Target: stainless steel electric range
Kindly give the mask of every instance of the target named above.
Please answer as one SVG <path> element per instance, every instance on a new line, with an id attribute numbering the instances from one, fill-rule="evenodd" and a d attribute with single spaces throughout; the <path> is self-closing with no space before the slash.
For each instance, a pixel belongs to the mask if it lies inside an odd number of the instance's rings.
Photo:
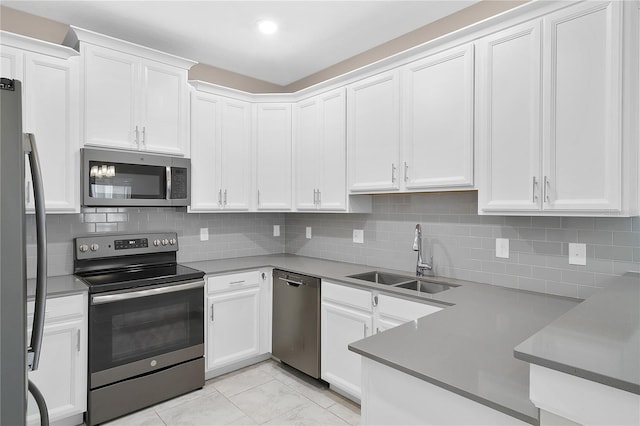
<path id="1" fill-rule="evenodd" d="M 176 233 L 149 233 L 145 234 L 110 235 L 103 234 L 75 239 L 74 273 L 89 286 L 89 313 L 88 404 L 86 421 L 88 425 L 98 424 L 202 387 L 204 383 L 204 273 L 176 263 L 178 243 Z"/>

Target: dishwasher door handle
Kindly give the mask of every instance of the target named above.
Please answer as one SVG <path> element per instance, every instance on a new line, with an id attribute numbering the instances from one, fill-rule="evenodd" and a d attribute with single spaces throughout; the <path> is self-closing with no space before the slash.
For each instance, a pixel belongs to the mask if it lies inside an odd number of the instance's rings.
<path id="1" fill-rule="evenodd" d="M 305 284 L 301 282 L 290 280 L 280 277 L 277 278 L 282 281 L 283 281 L 288 285 L 294 287 L 298 287 Z"/>

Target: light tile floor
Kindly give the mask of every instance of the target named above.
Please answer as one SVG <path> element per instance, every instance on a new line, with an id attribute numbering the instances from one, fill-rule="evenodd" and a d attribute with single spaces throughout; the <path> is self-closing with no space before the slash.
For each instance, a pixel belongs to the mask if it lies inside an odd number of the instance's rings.
<path id="1" fill-rule="evenodd" d="M 106 424 L 110 426 L 160 426 L 195 425 L 199 426 L 222 425 L 360 425 L 360 407 L 352 402 L 329 390 L 327 386 L 275 361 L 270 360 L 206 381 L 204 388 L 115 420 Z"/>

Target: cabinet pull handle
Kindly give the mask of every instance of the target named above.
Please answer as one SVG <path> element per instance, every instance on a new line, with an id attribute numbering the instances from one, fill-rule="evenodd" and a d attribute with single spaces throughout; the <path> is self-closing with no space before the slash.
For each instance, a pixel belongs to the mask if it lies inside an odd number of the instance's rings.
<path id="1" fill-rule="evenodd" d="M 219 189 L 218 196 L 218 202 L 219 206 L 222 206 L 222 189 Z"/>
<path id="2" fill-rule="evenodd" d="M 260 190 L 257 190 L 257 203 L 259 207 L 261 203 L 260 200 Z"/>
<path id="3" fill-rule="evenodd" d="M 550 200 L 550 198 L 548 192 L 548 185 L 550 185 L 550 183 L 546 175 L 544 177 L 543 192 L 543 196 L 544 202 L 548 203 Z"/>
<path id="4" fill-rule="evenodd" d="M 394 163 L 392 163 L 391 166 L 391 179 L 392 183 L 395 183 L 396 178 L 395 175 L 396 167 Z"/>
<path id="5" fill-rule="evenodd" d="M 535 203 L 537 198 L 536 191 L 537 181 L 536 183 L 536 178 L 537 177 L 533 176 L 532 183 L 532 202 Z"/>
<path id="6" fill-rule="evenodd" d="M 367 336 L 367 325 L 365 324 L 363 324 L 363 337 L 366 338 Z"/>
<path id="7" fill-rule="evenodd" d="M 376 329 L 376 333 L 377 335 L 380 331 L 378 327 Z"/>
<path id="8" fill-rule="evenodd" d="M 314 188 L 313 191 L 313 204 L 316 205 L 317 205 L 317 189 Z"/>
<path id="9" fill-rule="evenodd" d="M 146 126 L 143 126 L 142 133 L 142 143 L 144 148 L 146 149 Z"/>
<path id="10" fill-rule="evenodd" d="M 225 207 L 227 204 L 227 189 L 225 189 L 224 192 L 224 203 L 223 203 Z"/>
<path id="11" fill-rule="evenodd" d="M 235 281 L 229 282 L 229 285 L 239 285 L 245 283 L 245 280 L 237 280 L 239 281 Z"/>
<path id="12" fill-rule="evenodd" d="M 318 188 L 317 192 L 318 196 L 318 201 L 317 203 L 320 207 L 321 203 L 321 192 Z"/>
<path id="13" fill-rule="evenodd" d="M 408 169 L 409 167 L 406 161 L 404 163 L 404 181 L 407 182 L 409 178 L 408 175 Z"/>
<path id="14" fill-rule="evenodd" d="M 375 308 L 378 304 L 378 295 L 374 295 L 372 299 L 372 303 Z"/>
<path id="15" fill-rule="evenodd" d="M 135 129 L 135 142 L 139 149 L 140 142 L 139 137 L 139 128 L 136 124 Z"/>
<path id="16" fill-rule="evenodd" d="M 215 305 L 211 304 L 210 309 L 210 317 L 212 323 L 214 320 L 214 306 Z"/>
<path id="17" fill-rule="evenodd" d="M 77 329 L 77 337 L 76 346 L 77 352 L 80 352 L 81 333 L 80 329 Z"/>

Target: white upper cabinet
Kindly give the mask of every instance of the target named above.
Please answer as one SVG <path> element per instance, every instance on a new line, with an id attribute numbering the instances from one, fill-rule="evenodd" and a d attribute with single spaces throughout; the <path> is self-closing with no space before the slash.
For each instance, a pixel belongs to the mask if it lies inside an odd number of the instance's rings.
<path id="1" fill-rule="evenodd" d="M 294 120 L 295 184 L 296 209 L 303 210 L 346 211 L 346 127 L 345 92 L 343 88 L 299 102 L 295 107 Z"/>
<path id="2" fill-rule="evenodd" d="M 79 66 L 77 53 L 68 48 L 8 33 L 3 32 L 1 50 L 1 72 L 3 77 L 15 78 L 22 81 L 23 130 L 35 135 L 42 171 L 45 196 L 46 213 L 76 213 L 80 211 L 79 196 L 79 166 L 80 162 L 79 151 Z M 25 160 L 25 198 L 26 210 L 29 214 L 34 211 L 34 198 L 29 163 Z"/>
<path id="3" fill-rule="evenodd" d="M 192 186 L 190 211 L 199 212 L 226 210 L 246 210 L 250 209 L 251 145 L 251 105 L 246 102 L 234 100 L 194 90 L 191 95 L 191 164 Z"/>
<path id="4" fill-rule="evenodd" d="M 187 72 L 194 62 L 81 29 L 72 27 L 64 43 L 75 47 L 79 44 L 84 63 L 83 77 L 84 121 L 84 144 L 103 147 L 145 151 L 177 155 L 188 155 L 188 97 Z"/>
<path id="5" fill-rule="evenodd" d="M 409 64 L 403 68 L 403 116 L 404 122 L 403 181 L 405 190 L 422 190 L 452 188 L 469 188 L 473 186 L 473 45 L 469 44 L 458 48 L 454 48 Z"/>
<path id="6" fill-rule="evenodd" d="M 541 198 L 539 194 L 540 180 L 541 126 L 540 110 L 541 72 L 541 51 L 540 22 L 536 20 L 494 34 L 481 40 L 477 47 L 477 123 L 479 142 L 478 160 L 480 164 L 478 200 L 481 212 L 502 211 L 532 211 L 541 208 Z"/>
<path id="7" fill-rule="evenodd" d="M 290 210 L 292 203 L 292 130 L 291 103 L 258 103 L 256 107 L 255 127 L 256 155 L 256 190 L 257 210 Z"/>
<path id="8" fill-rule="evenodd" d="M 392 192 L 400 189 L 399 181 L 400 107 L 400 90 L 399 71 L 396 69 L 361 80 L 347 87 L 347 137 L 349 149 L 349 188 L 352 193 L 383 192 Z"/>
<path id="9" fill-rule="evenodd" d="M 624 149 L 622 110 L 623 95 L 622 26 L 622 1 L 579 3 L 484 38 L 478 42 L 478 93 L 479 177 L 479 213 L 497 213 L 567 215 L 625 215 L 634 210 L 633 206 L 623 206 L 623 193 L 623 177 L 630 176 L 631 167 L 623 165 L 622 153 L 626 149 L 635 156 L 637 140 L 628 142 Z M 634 203 L 635 196 L 626 201 Z"/>
<path id="10" fill-rule="evenodd" d="M 621 89 L 622 55 L 622 2 L 612 1 L 594 3 L 588 2 L 548 15 L 543 19 L 544 33 L 543 120 L 543 150 L 545 161 L 543 165 L 543 203 L 545 209 L 557 211 L 621 211 L 621 171 L 622 167 L 621 116 L 622 93 Z"/>

